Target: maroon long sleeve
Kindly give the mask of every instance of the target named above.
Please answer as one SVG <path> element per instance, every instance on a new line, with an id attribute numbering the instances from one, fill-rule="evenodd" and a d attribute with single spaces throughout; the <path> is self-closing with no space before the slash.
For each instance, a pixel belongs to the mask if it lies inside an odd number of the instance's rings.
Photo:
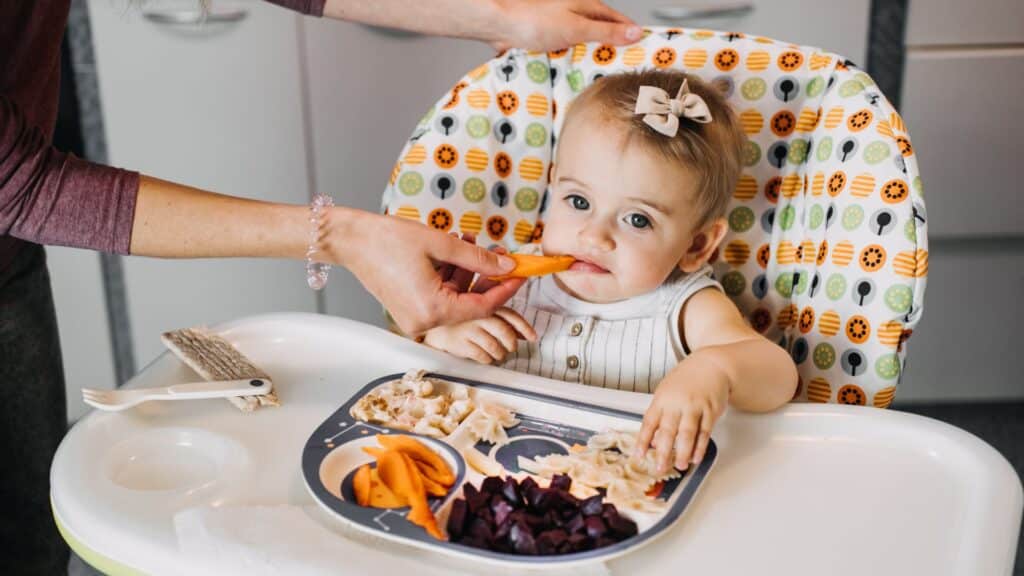
<path id="1" fill-rule="evenodd" d="M 0 94 L 0 232 L 20 239 L 42 244 L 66 245 L 124 254 L 128 251 L 139 178 L 137 173 L 88 162 L 66 153 L 54 150 L 40 128 L 31 126 L 12 100 Z"/>
<path id="2" fill-rule="evenodd" d="M 64 245 L 126 254 L 129 250 L 139 179 L 138 173 L 88 162 L 53 148 L 50 144 L 57 114 L 60 74 L 60 45 L 67 19 L 70 0 L 2 0 L 0 4 L 0 271 L 7 266 L 25 241 L 45 244 Z M 268 0 L 286 8 L 316 16 L 322 15 L 325 0 Z"/>

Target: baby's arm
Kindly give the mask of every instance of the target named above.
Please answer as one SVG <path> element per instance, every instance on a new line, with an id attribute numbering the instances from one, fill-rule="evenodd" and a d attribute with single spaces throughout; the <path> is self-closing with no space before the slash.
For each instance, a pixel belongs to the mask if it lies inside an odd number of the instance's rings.
<path id="1" fill-rule="evenodd" d="M 508 354 L 515 351 L 520 338 L 535 342 L 537 336 L 535 330 L 519 313 L 506 306 L 497 310 L 494 316 L 436 328 L 427 331 L 422 342 L 427 345 L 460 357 L 470 359 L 483 364 L 500 363 L 504 361 Z"/>
<path id="2" fill-rule="evenodd" d="M 792 399 L 797 383 L 797 370 L 789 355 L 784 349 L 769 341 L 748 326 L 733 303 L 719 290 L 705 289 L 696 293 L 686 302 L 679 319 L 681 334 L 692 352 L 660 382 L 652 402 L 645 415 L 638 444 L 644 453 L 649 446 L 656 450 L 661 468 L 666 469 L 674 450 L 676 468 L 682 469 L 703 459 L 713 425 L 729 404 L 743 410 L 763 412 L 776 409 Z"/>

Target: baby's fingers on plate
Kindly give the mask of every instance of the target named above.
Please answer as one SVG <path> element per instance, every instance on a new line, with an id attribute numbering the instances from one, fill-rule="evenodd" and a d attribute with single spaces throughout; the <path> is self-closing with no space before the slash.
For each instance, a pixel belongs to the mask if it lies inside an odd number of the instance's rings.
<path id="1" fill-rule="evenodd" d="M 685 470 L 689 465 L 693 452 L 696 439 L 700 428 L 702 411 L 695 409 L 687 409 L 684 413 L 677 432 L 675 436 L 675 450 L 676 454 L 675 465 L 679 470 Z"/>
<path id="2" fill-rule="evenodd" d="M 635 456 L 639 457 L 644 455 L 648 450 L 661 418 L 661 410 L 652 404 L 645 413 L 642 421 L 642 425 L 637 437 L 636 450 Z"/>
<path id="3" fill-rule="evenodd" d="M 677 431 L 680 424 L 678 415 L 673 412 L 671 413 L 663 413 L 658 429 L 654 436 L 653 445 L 656 451 L 658 469 L 662 471 L 668 471 L 671 461 L 674 445 L 677 435 Z"/>
<path id="4" fill-rule="evenodd" d="M 693 464 L 698 464 L 703 460 L 709 443 L 711 431 L 714 423 L 712 415 L 710 411 L 704 411 L 701 421 L 701 425 L 693 455 L 691 462 Z"/>

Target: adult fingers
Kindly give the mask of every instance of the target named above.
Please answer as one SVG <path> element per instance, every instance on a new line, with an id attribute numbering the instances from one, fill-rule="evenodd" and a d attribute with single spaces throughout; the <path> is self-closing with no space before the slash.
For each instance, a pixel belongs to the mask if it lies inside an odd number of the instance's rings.
<path id="1" fill-rule="evenodd" d="M 448 263 L 485 276 L 499 276 L 509 272 L 515 268 L 515 261 L 506 256 L 497 254 L 486 249 L 443 234 L 432 236 L 426 249 L 431 258 L 437 261 Z"/>
<path id="2" fill-rule="evenodd" d="M 532 342 L 537 340 L 537 335 L 535 329 L 517 312 L 511 308 L 501 307 L 496 310 L 495 314 L 507 322 L 518 334 L 522 338 Z"/>
<path id="3" fill-rule="evenodd" d="M 483 276 L 479 276 L 473 285 L 471 291 L 477 293 L 483 293 L 491 288 L 500 284 L 501 280 L 496 280 Z"/>
<path id="4" fill-rule="evenodd" d="M 569 29 L 576 41 L 592 42 L 600 42 L 619 45 L 628 44 L 639 40 L 642 35 L 642 29 L 637 25 L 616 20 L 612 22 L 606 19 L 620 16 L 614 16 L 614 12 L 601 12 L 592 13 L 583 12 Z"/>
<path id="5" fill-rule="evenodd" d="M 685 470 L 689 465 L 689 461 L 693 451 L 695 442 L 700 426 L 701 416 L 702 410 L 689 408 L 684 411 L 680 421 L 678 430 L 674 437 L 676 456 L 675 464 L 678 469 Z"/>
<path id="6" fill-rule="evenodd" d="M 496 309 L 502 305 L 516 293 L 526 280 L 520 279 L 510 279 L 493 286 L 483 293 L 469 292 L 461 292 L 451 289 L 450 284 L 442 287 L 443 297 L 438 306 L 438 316 L 446 324 L 451 324 L 492 315 Z"/>
<path id="7" fill-rule="evenodd" d="M 453 266 L 453 271 L 451 276 L 450 283 L 457 292 L 465 292 L 469 290 L 475 276 L 475 272 L 459 267 Z M 475 245 L 476 236 L 470 233 L 466 233 L 461 236 L 462 241 L 470 245 Z"/>
<path id="8" fill-rule="evenodd" d="M 479 300 L 481 306 L 485 306 L 489 314 L 492 313 L 507 302 L 525 283 L 527 279 L 519 278 L 507 279 L 488 287 L 481 292 L 472 291 L 474 292 L 460 294 L 459 296 L 471 301 Z"/>
<path id="9" fill-rule="evenodd" d="M 579 13 L 593 18 L 610 22 L 614 22 L 631 25 L 637 24 L 628 16 L 599 0 L 580 0 L 575 9 Z"/>

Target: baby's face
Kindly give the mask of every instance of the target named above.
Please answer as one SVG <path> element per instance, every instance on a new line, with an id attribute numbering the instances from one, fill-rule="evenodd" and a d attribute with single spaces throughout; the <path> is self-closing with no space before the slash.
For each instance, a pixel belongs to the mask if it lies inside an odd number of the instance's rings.
<path id="1" fill-rule="evenodd" d="M 677 265 L 691 244 L 697 217 L 692 206 L 694 187 L 686 170 L 678 166 L 668 166 L 655 155 L 634 145 L 624 147 L 625 133 L 619 127 L 610 127 L 594 115 L 573 118 L 563 131 L 546 214 L 542 247 L 545 254 L 572 254 L 578 261 L 568 271 L 558 274 L 555 279 L 574 296 L 590 302 L 613 302 L 652 291 L 662 284 Z"/>

